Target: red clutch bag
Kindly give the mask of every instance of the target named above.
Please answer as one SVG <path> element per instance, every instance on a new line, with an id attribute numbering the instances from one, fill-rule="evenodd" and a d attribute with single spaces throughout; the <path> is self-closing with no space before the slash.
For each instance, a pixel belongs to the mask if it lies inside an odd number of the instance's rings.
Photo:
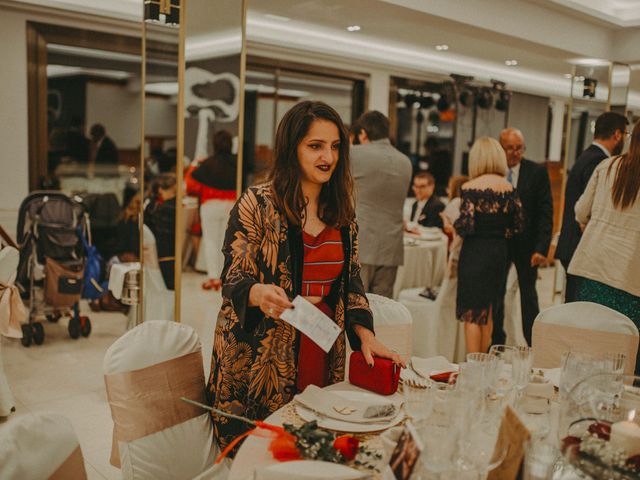
<path id="1" fill-rule="evenodd" d="M 349 382 L 354 385 L 374 392 L 383 395 L 391 395 L 397 391 L 400 374 L 400 367 L 391 360 L 374 356 L 374 367 L 369 367 L 361 351 L 351 352 L 349 367 Z"/>

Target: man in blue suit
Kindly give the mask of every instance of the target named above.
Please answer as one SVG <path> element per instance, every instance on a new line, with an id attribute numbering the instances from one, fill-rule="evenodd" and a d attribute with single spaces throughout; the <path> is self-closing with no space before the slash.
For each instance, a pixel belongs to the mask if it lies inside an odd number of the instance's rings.
<path id="1" fill-rule="evenodd" d="M 594 170 L 599 163 L 608 157 L 618 155 L 622 152 L 627 133 L 628 120 L 621 114 L 614 112 L 605 112 L 596 119 L 593 143 L 577 157 L 576 161 L 568 176 L 565 193 L 561 232 L 555 254 L 555 258 L 559 259 L 566 271 L 582 236 L 582 232 L 579 225 L 576 221 L 574 209 L 577 201 L 584 191 Z M 576 300 L 577 286 L 577 277 L 566 274 L 565 302 L 572 302 Z"/>

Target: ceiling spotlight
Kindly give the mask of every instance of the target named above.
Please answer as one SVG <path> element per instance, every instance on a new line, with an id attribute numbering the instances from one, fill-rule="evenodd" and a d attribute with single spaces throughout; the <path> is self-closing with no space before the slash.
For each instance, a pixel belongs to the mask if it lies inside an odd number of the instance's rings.
<path id="1" fill-rule="evenodd" d="M 362 28 L 358 25 L 351 25 L 345 28 L 350 32 L 354 32 L 362 30 L 360 29 Z"/>
<path id="2" fill-rule="evenodd" d="M 419 101 L 421 106 L 421 108 L 428 109 L 432 108 L 436 103 L 436 101 L 430 96 L 424 96 L 426 97 L 421 97 Z"/>
<path id="3" fill-rule="evenodd" d="M 571 73 L 566 73 L 562 76 L 565 76 L 563 77 L 569 79 L 573 76 L 572 75 Z"/>
<path id="4" fill-rule="evenodd" d="M 438 44 L 440 45 L 436 45 L 435 48 L 438 51 L 447 51 L 449 48 L 449 46 L 445 44 Z"/>
<path id="5" fill-rule="evenodd" d="M 511 94 L 508 90 L 499 90 L 498 97 L 495 102 L 495 109 L 499 111 L 507 111 L 509 107 L 509 103 Z"/>
<path id="6" fill-rule="evenodd" d="M 460 93 L 458 99 L 460 104 L 465 107 L 472 105 L 473 99 L 473 92 L 468 88 L 464 88 Z"/>
<path id="7" fill-rule="evenodd" d="M 510 60 L 505 60 L 505 65 L 510 66 L 516 66 L 518 65 L 518 61 L 514 59 L 508 59 Z"/>
<path id="8" fill-rule="evenodd" d="M 488 109 L 492 106 L 493 102 L 493 95 L 491 91 L 488 87 L 483 87 L 477 92 L 475 100 L 477 106 L 482 109 Z"/>

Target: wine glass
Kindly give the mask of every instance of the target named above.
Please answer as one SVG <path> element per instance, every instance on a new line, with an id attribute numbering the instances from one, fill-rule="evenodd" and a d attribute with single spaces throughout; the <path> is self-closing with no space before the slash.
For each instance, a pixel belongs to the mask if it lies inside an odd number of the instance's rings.
<path id="1" fill-rule="evenodd" d="M 433 400 L 432 395 L 433 382 L 430 381 L 426 386 L 411 385 L 407 382 L 403 382 L 402 388 L 404 400 L 404 408 L 407 415 L 417 426 L 431 414 Z"/>

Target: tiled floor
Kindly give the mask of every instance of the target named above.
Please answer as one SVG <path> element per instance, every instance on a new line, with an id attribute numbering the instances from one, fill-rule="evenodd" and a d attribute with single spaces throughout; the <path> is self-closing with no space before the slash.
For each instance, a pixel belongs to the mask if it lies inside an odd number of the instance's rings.
<path id="1" fill-rule="evenodd" d="M 116 313 L 88 313 L 92 320 L 93 330 L 90 338 L 70 339 L 67 333 L 67 322 L 64 318 L 57 324 L 45 323 L 46 339 L 43 345 L 24 348 L 19 342 L 0 337 L 5 372 L 16 400 L 16 412 L 5 419 L 0 419 L 0 429 L 20 416 L 32 412 L 53 411 L 67 416 L 73 423 L 85 458 L 89 479 L 120 479 L 120 471 L 109 464 L 109 455 L 111 444 L 112 425 L 103 382 L 102 365 L 104 352 L 119 336 L 126 332 L 126 316 Z M 205 375 L 209 370 L 209 354 L 212 348 L 214 327 L 221 300 L 220 293 L 206 292 L 199 287 L 205 276 L 187 272 L 183 277 L 183 322 L 197 330 L 203 344 Z M 543 269 L 540 273 L 541 278 L 538 285 L 541 307 L 552 305 L 553 269 Z"/>

